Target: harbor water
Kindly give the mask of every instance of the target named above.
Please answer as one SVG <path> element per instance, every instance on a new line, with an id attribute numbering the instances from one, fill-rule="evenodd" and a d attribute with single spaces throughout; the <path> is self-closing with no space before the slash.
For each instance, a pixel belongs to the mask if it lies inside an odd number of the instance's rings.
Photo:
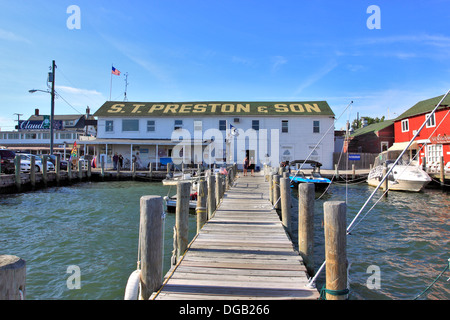
<path id="1" fill-rule="evenodd" d="M 139 198 L 144 195 L 171 195 L 176 192 L 175 187 L 164 186 L 160 183 L 120 181 L 110 182 L 80 183 L 72 186 L 52 188 L 38 191 L 11 195 L 0 195 L 0 254 L 17 255 L 27 261 L 26 298 L 30 300 L 55 299 L 61 300 L 114 299 L 123 299 L 127 278 L 137 267 L 139 218 Z M 373 209 L 348 237 L 349 283 L 350 299 L 413 299 L 435 280 L 448 263 L 450 231 L 450 193 L 428 189 L 420 193 L 408 193 L 392 192 Z M 323 219 L 323 202 L 332 200 L 343 201 L 348 198 L 347 220 L 351 221 L 374 189 L 364 184 L 349 186 L 333 184 L 325 195 L 315 203 L 315 267 L 317 271 L 324 258 Z M 420 299 L 450 299 L 449 270 Z M 173 229 L 175 218 L 173 213 L 167 213 L 165 224 L 165 246 L 164 273 L 169 270 L 173 246 Z M 81 273 L 79 290 L 70 285 L 75 265 Z M 196 222 L 195 215 L 190 215 L 190 240 L 195 236 Z M 316 282 L 319 289 L 324 283 L 324 271 Z M 296 234 L 296 220 L 294 216 L 293 230 Z M 371 207 L 375 199 L 367 208 Z"/>

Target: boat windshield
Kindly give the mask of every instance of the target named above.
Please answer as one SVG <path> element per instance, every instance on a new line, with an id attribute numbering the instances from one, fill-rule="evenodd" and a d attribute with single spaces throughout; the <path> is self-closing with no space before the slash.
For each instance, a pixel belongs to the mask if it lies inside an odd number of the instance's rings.
<path id="1" fill-rule="evenodd" d="M 380 153 L 377 157 L 374 162 L 374 167 L 379 166 L 385 164 L 383 163 L 390 164 L 391 164 L 395 162 L 395 161 L 401 153 L 401 151 L 400 150 L 397 150 L 393 151 L 388 151 Z M 408 165 L 410 162 L 410 156 L 405 153 L 402 157 L 397 164 L 400 165 Z"/>
<path id="2" fill-rule="evenodd" d="M 312 177 L 317 178 L 322 178 L 322 177 L 319 173 L 315 172 L 312 172 L 311 175 Z"/>

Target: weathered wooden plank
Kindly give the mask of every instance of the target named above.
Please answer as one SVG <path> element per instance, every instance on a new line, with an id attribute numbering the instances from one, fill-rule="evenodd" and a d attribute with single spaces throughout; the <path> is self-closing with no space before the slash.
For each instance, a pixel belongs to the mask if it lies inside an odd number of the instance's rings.
<path id="1" fill-rule="evenodd" d="M 179 264 L 167 273 L 165 284 L 158 294 L 153 295 L 157 299 L 230 299 L 235 300 L 246 299 L 318 299 L 318 290 L 306 288 L 308 280 L 302 258 L 298 255 L 285 231 L 277 214 L 268 200 L 269 188 L 262 177 L 246 177 L 238 179 L 234 186 L 228 191 L 212 219 L 204 225 Z"/>

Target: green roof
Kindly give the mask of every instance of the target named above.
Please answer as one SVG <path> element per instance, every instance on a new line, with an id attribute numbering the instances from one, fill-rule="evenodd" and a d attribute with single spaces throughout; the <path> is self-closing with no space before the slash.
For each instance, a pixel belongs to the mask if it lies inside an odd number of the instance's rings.
<path id="1" fill-rule="evenodd" d="M 355 130 L 353 134 L 351 134 L 351 137 L 354 137 L 362 135 L 367 133 L 380 131 L 381 130 L 393 124 L 394 122 L 394 120 L 385 120 L 385 121 L 374 123 L 365 127 Z"/>
<path id="2" fill-rule="evenodd" d="M 214 101 L 198 102 L 129 102 L 107 101 L 94 113 L 94 116 L 101 117 L 138 117 L 161 116 L 212 116 L 216 115 L 227 116 L 242 116 L 249 115 L 270 116 L 274 115 L 287 116 L 313 116 L 322 115 L 333 116 L 335 115 L 326 101 L 288 102 L 218 102 Z"/>
<path id="3" fill-rule="evenodd" d="M 415 104 L 414 106 L 407 110 L 395 119 L 395 121 L 396 121 L 413 116 L 427 113 L 432 111 L 441 100 L 444 96 L 445 95 L 440 96 L 421 101 Z M 444 100 L 441 105 L 438 109 L 444 108 L 449 106 L 450 104 L 450 95 L 448 95 Z"/>

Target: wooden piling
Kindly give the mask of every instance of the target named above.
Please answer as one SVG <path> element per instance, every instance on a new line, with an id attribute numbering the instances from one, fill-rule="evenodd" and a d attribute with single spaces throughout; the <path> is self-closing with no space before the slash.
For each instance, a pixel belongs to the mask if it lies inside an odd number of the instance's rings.
<path id="1" fill-rule="evenodd" d="M 35 188 L 36 184 L 36 170 L 35 161 L 35 157 L 33 154 L 30 158 L 30 181 L 32 188 Z"/>
<path id="2" fill-rule="evenodd" d="M 42 158 L 42 176 L 44 184 L 47 185 L 48 181 L 48 170 L 47 159 L 47 155 L 43 155 Z"/>
<path id="3" fill-rule="evenodd" d="M 386 198 L 388 195 L 388 187 L 389 183 L 388 181 L 388 177 L 386 177 L 386 179 L 384 181 L 382 186 L 381 186 L 386 192 L 385 191 L 384 195 Z M 388 171 L 386 163 L 384 163 L 382 171 L 382 177 L 385 177 Z"/>
<path id="4" fill-rule="evenodd" d="M 78 177 L 79 181 L 81 181 L 83 177 L 83 165 L 81 161 L 78 161 Z"/>
<path id="5" fill-rule="evenodd" d="M 269 200 L 273 206 L 274 203 L 273 200 L 273 189 L 274 191 L 273 178 L 274 174 L 273 172 L 269 172 L 268 178 L 269 186 Z"/>
<path id="6" fill-rule="evenodd" d="M 177 245 L 176 254 L 177 261 L 179 261 L 179 258 L 183 255 L 187 248 L 188 242 L 188 236 L 189 228 L 188 224 L 189 210 L 189 204 L 190 192 L 191 182 L 177 182 L 177 193 L 175 225 L 176 229 L 176 241 Z"/>
<path id="7" fill-rule="evenodd" d="M 22 259 L 16 256 L 10 255 L 0 255 L 0 300 L 24 300 L 26 293 L 26 262 Z"/>
<path id="8" fill-rule="evenodd" d="M 325 257 L 326 261 L 326 289 L 335 294 L 326 293 L 326 300 L 345 300 L 348 295 L 343 293 L 347 288 L 347 262 L 346 239 L 346 206 L 345 202 L 337 201 L 324 202 Z"/>
<path id="9" fill-rule="evenodd" d="M 216 208 L 219 206 L 221 198 L 221 174 L 217 172 L 215 175 L 215 192 Z"/>
<path id="10" fill-rule="evenodd" d="M 215 178 L 213 175 L 209 175 L 207 180 L 208 186 L 207 185 L 208 191 L 208 201 L 207 199 L 208 206 L 207 204 L 208 210 L 208 219 L 211 219 L 214 213 L 216 208 L 215 191 Z"/>
<path id="11" fill-rule="evenodd" d="M 282 223 L 286 230 L 288 234 L 292 237 L 291 230 L 291 193 L 290 182 L 289 178 L 284 178 L 280 179 L 280 190 L 281 204 L 280 202 L 281 211 Z"/>
<path id="12" fill-rule="evenodd" d="M 204 179 L 200 179 L 197 185 L 197 204 L 196 208 L 197 220 L 197 233 L 198 233 L 206 222 L 208 217 L 207 212 L 207 183 Z"/>
<path id="13" fill-rule="evenodd" d="M 443 187 L 445 183 L 445 165 L 444 158 L 445 157 L 441 156 L 440 161 L 440 186 Z"/>
<path id="14" fill-rule="evenodd" d="M 56 157 L 55 163 L 55 167 L 56 181 L 59 186 L 60 180 L 60 164 L 61 162 L 60 157 L 58 154 Z"/>
<path id="15" fill-rule="evenodd" d="M 280 204 L 279 197 L 280 199 L 280 176 L 277 174 L 276 173 L 273 177 L 273 202 L 275 209 L 280 209 L 281 205 Z"/>
<path id="16" fill-rule="evenodd" d="M 15 169 L 15 183 L 18 190 L 20 191 L 21 187 L 21 159 L 19 155 L 16 155 L 14 159 Z"/>
<path id="17" fill-rule="evenodd" d="M 141 260 L 141 295 L 144 300 L 148 300 L 152 293 L 160 288 L 162 284 L 163 270 L 163 223 L 164 217 L 162 207 L 163 209 L 162 197 L 158 196 L 144 196 L 140 198 L 140 228 L 139 241 L 141 246 L 140 250 Z"/>
<path id="18" fill-rule="evenodd" d="M 313 183 L 302 183 L 298 185 L 298 242 L 299 252 L 307 269 L 308 275 L 313 276 L 314 274 L 314 254 L 313 256 L 314 248 L 314 211 L 315 191 L 315 187 Z"/>

